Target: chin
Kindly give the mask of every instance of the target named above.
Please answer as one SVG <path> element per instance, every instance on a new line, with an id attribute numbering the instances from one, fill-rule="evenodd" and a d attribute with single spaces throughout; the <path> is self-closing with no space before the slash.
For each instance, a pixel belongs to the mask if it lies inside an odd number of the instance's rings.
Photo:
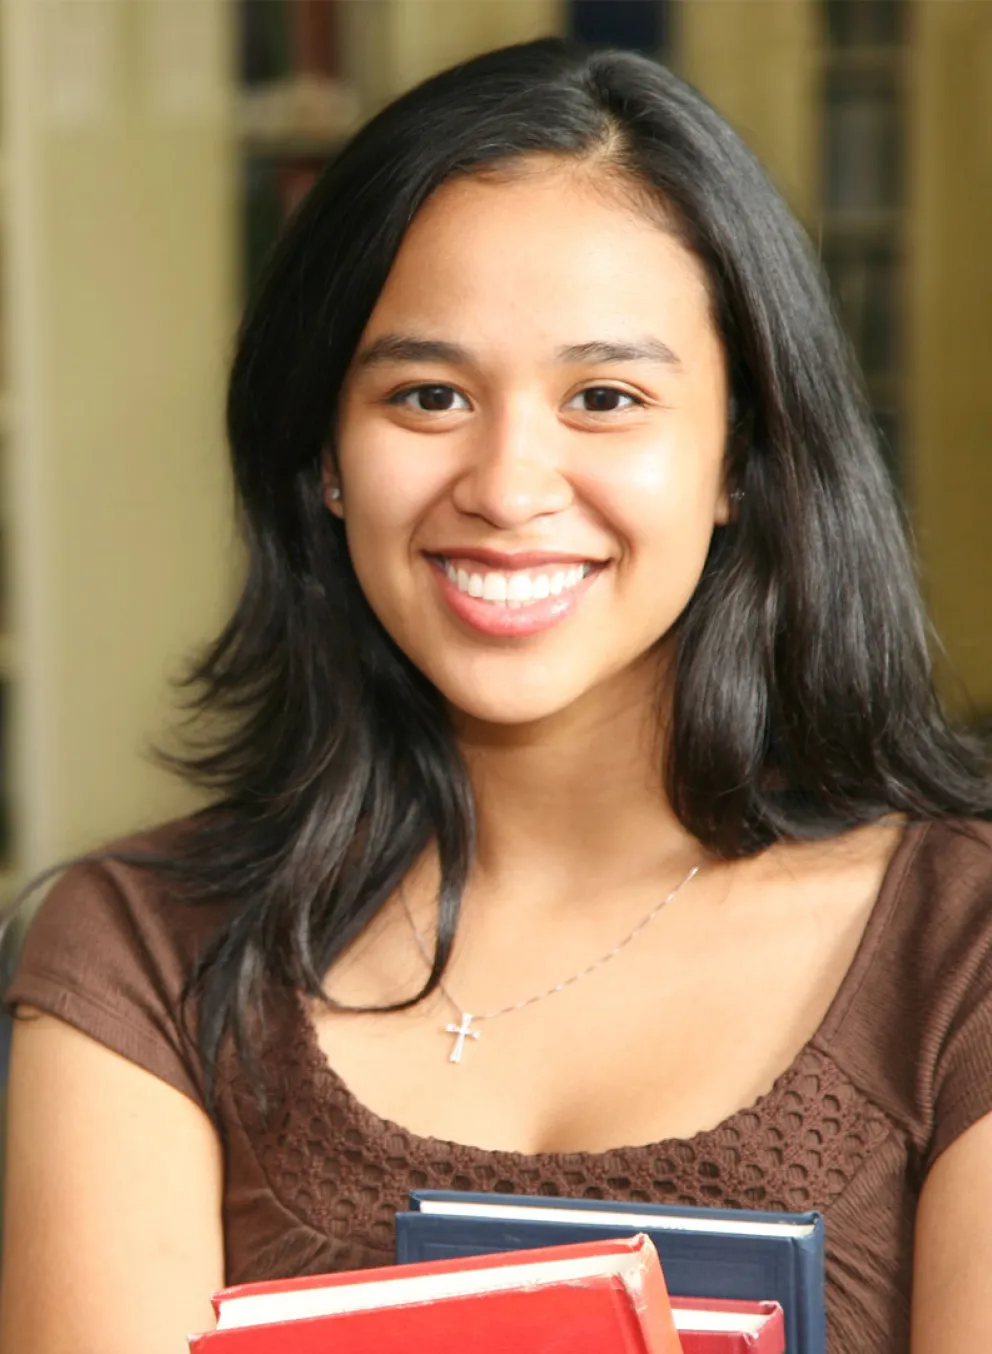
<path id="1" fill-rule="evenodd" d="M 453 706 L 457 719 L 470 721 L 476 725 L 483 725 L 504 729 L 518 729 L 533 726 L 544 722 L 561 712 L 559 708 L 494 701 L 490 704 L 476 703 L 467 708 L 463 705 Z"/>
<path id="2" fill-rule="evenodd" d="M 469 687 L 454 682 L 437 684 L 448 705 L 458 718 L 482 724 L 505 728 L 520 727 L 540 723 L 561 714 L 581 698 L 582 693 L 574 690 L 555 692 L 549 690 L 529 692 L 518 687 L 515 691 L 510 683 L 489 684 L 475 684 Z"/>

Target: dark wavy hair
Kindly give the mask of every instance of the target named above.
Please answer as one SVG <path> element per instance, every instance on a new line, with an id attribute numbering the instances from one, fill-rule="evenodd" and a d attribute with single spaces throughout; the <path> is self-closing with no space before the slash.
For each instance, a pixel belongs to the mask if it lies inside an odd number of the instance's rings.
<path id="1" fill-rule="evenodd" d="M 933 691 L 925 623 L 902 522 L 856 373 L 808 243 L 750 151 L 702 97 L 664 68 L 638 56 L 610 51 L 583 54 L 549 39 L 492 52 L 429 79 L 381 111 L 337 155 L 285 231 L 244 318 L 230 382 L 227 425 L 248 548 L 247 578 L 233 617 L 189 676 L 193 714 L 209 716 L 175 767 L 211 791 L 214 807 L 193 818 L 165 869 L 182 879 L 187 897 L 237 901 L 193 977 L 200 1043 L 209 1073 L 226 1029 L 245 1052 L 248 1015 L 264 983 L 321 997 L 324 974 L 432 842 L 440 858 L 439 935 L 431 973 L 417 1001 L 435 988 L 448 960 L 473 851 L 473 797 L 441 696 L 384 632 L 357 584 L 339 521 L 324 509 L 320 466 L 332 447 L 337 401 L 350 361 L 410 222 L 441 183 L 538 154 L 596 161 L 598 172 L 637 184 L 705 267 L 732 383 L 726 474 L 742 496 L 735 522 L 716 530 L 701 581 L 676 627 L 673 700 L 665 765 L 657 768 L 679 819 L 711 854 L 733 859 L 778 841 L 825 837 L 897 812 L 912 818 L 988 816 L 992 801 L 980 752 L 949 727 Z"/>

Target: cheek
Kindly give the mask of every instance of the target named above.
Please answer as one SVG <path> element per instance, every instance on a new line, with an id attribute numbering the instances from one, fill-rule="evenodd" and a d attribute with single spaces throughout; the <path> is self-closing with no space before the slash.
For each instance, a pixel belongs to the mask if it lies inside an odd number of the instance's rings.
<path id="1" fill-rule="evenodd" d="M 404 535 L 412 529 L 438 492 L 442 482 L 437 461 L 424 447 L 412 447 L 400 431 L 371 420 L 363 426 L 359 422 L 348 429 L 340 440 L 338 453 L 345 493 L 345 524 L 354 548 L 360 551 L 372 540 L 380 551 L 393 552 L 404 544 Z"/>
<path id="2" fill-rule="evenodd" d="M 417 569 L 411 566 L 420 547 L 419 527 L 444 486 L 443 474 L 439 473 L 440 457 L 430 455 L 430 447 L 413 447 L 394 429 L 372 420 L 363 426 L 357 421 L 339 437 L 338 455 L 344 492 L 343 522 L 350 556 L 361 590 L 382 624 L 404 648 L 403 638 L 416 598 Z"/>
<path id="3" fill-rule="evenodd" d="M 718 513 L 722 483 L 723 429 L 685 430 L 673 426 L 668 431 L 605 459 L 588 481 L 589 492 L 601 513 L 636 550 L 653 552 L 698 542 L 704 553 Z"/>

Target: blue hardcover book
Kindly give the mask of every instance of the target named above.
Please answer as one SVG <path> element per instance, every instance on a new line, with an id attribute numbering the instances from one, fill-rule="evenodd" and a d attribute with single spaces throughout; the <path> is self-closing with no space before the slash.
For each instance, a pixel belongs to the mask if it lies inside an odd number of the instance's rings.
<path id="1" fill-rule="evenodd" d="M 669 1292 L 676 1296 L 778 1301 L 785 1314 L 787 1354 L 826 1354 L 824 1287 L 824 1223 L 819 1213 L 786 1213 L 417 1189 L 410 1194 L 410 1211 L 396 1214 L 396 1256 L 398 1264 L 564 1244 L 643 1232 L 649 1234 L 660 1256 Z"/>

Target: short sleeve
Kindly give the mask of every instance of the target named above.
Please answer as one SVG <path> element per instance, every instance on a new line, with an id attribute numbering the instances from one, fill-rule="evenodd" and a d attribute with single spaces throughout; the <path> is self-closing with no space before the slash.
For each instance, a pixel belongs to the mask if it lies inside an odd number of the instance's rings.
<path id="1" fill-rule="evenodd" d="M 204 1108 L 203 1073 L 190 1020 L 184 1016 L 182 996 L 192 963 L 219 923 L 218 908 L 203 908 L 175 899 L 152 871 L 108 860 L 70 867 L 47 896 L 27 929 L 18 965 L 3 1002 L 10 1010 L 24 1003 L 54 1015 L 173 1086 Z"/>
<path id="2" fill-rule="evenodd" d="M 932 1088 L 933 1104 L 933 1126 L 925 1163 L 928 1167 L 966 1129 L 992 1111 L 992 834 L 984 826 L 978 841 L 958 844 L 953 872 L 953 894 L 958 900 L 944 957 L 944 981 L 940 985 L 942 999 L 935 1014 L 938 1021 Z"/>
<path id="3" fill-rule="evenodd" d="M 972 820 L 920 823 L 909 826 L 889 870 L 855 962 L 817 1039 L 823 1049 L 906 1138 L 914 1176 L 921 1180 L 941 1153 L 975 1122 L 992 1111 L 992 824 Z"/>

